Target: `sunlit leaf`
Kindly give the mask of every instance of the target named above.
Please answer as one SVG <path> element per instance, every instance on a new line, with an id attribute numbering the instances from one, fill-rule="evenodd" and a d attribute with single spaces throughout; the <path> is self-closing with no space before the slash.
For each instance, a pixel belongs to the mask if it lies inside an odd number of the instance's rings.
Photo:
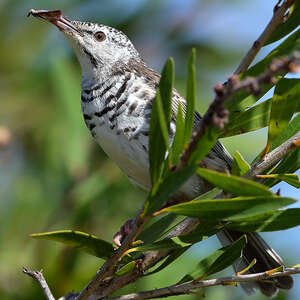
<path id="1" fill-rule="evenodd" d="M 193 128 L 194 122 L 195 107 L 196 99 L 196 71 L 195 66 L 196 54 L 196 50 L 194 49 L 193 48 L 188 61 L 187 89 L 187 97 L 186 95 L 187 108 L 185 118 L 185 134 L 184 132 L 185 139 L 185 144 L 187 144 L 190 139 Z"/>
<path id="2" fill-rule="evenodd" d="M 242 156 L 239 151 L 236 151 L 234 154 L 232 167 L 231 172 L 234 175 L 238 176 L 242 176 L 246 174 L 250 169 L 251 168 L 249 164 L 247 162 Z"/>
<path id="3" fill-rule="evenodd" d="M 184 147 L 184 134 L 185 130 L 184 128 L 185 124 L 181 103 L 179 103 L 176 119 L 176 130 L 174 140 L 172 146 L 171 154 L 172 160 L 172 164 L 175 165 L 178 163 L 180 156 L 183 151 Z"/>
<path id="4" fill-rule="evenodd" d="M 291 208 L 289 209 L 285 209 L 267 212 L 262 214 L 259 214 L 248 217 L 242 218 L 238 218 L 232 221 L 228 224 L 226 226 L 228 229 L 241 231 L 246 232 L 254 232 L 252 231 L 262 232 L 275 231 L 288 229 L 300 225 L 300 208 Z"/>
<path id="5" fill-rule="evenodd" d="M 114 276 L 121 276 L 131 273 L 134 269 L 136 265 L 136 262 L 134 261 L 132 261 L 128 263 L 122 267 L 114 273 Z"/>
<path id="6" fill-rule="evenodd" d="M 281 181 L 284 181 L 289 184 L 297 188 L 300 188 L 300 183 L 299 178 L 297 174 L 268 174 L 266 175 L 257 175 L 258 178 L 273 178 L 277 179 Z"/>
<path id="7" fill-rule="evenodd" d="M 179 283 L 182 283 L 194 280 L 201 280 L 206 277 L 213 274 L 221 271 L 230 266 L 241 256 L 241 252 L 244 247 L 246 243 L 246 237 L 245 235 L 230 245 L 222 248 L 214 252 L 199 262 L 196 267 L 194 271 L 186 275 L 181 279 Z"/>
<path id="8" fill-rule="evenodd" d="M 263 196 L 243 197 L 239 197 L 227 199 L 220 199 L 200 200 L 183 203 L 171 206 L 164 209 L 164 211 L 172 212 L 173 213 L 193 217 L 201 218 L 209 220 L 233 220 L 239 218 L 263 213 L 289 205 L 296 202 L 294 199 L 285 197 L 279 197 L 274 195 L 272 196 Z"/>
<path id="9" fill-rule="evenodd" d="M 232 175 L 218 172 L 208 169 L 198 168 L 197 170 L 197 174 L 209 182 L 225 191 L 230 192 L 236 195 L 250 196 L 254 196 L 263 195 L 268 196 L 272 195 L 268 188 L 263 185 L 248 179 L 241 178 L 237 176 Z"/>
<path id="10" fill-rule="evenodd" d="M 90 254 L 99 258 L 106 259 L 110 257 L 114 250 L 113 245 L 93 235 L 77 231 L 67 230 L 62 230 L 58 231 L 48 232 L 42 233 L 32 234 L 31 237 L 40 239 L 44 239 L 59 242 Z"/>
<path id="11" fill-rule="evenodd" d="M 285 130 L 288 125 L 291 118 L 292 118 L 293 114 L 300 110 L 300 79 L 283 78 L 277 83 L 272 101 L 272 105 L 269 123 L 268 138 L 268 145 L 270 146 L 275 139 Z"/>

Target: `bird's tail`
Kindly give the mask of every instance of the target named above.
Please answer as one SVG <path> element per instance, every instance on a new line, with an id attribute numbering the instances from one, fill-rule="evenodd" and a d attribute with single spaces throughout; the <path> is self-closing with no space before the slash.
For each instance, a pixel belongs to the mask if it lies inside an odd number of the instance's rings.
<path id="1" fill-rule="evenodd" d="M 241 271 L 249 265 L 255 257 L 256 263 L 247 273 L 249 274 L 262 272 L 276 268 L 284 264 L 281 258 L 262 238 L 259 234 L 254 232 L 255 233 L 246 233 L 247 240 L 246 246 L 244 247 L 241 258 L 233 265 L 235 272 Z M 293 285 L 293 279 L 289 276 L 281 276 L 283 277 L 273 278 L 267 281 L 245 282 L 240 284 L 247 294 L 252 294 L 258 288 L 264 296 L 272 297 L 277 294 L 278 289 L 290 289 Z M 223 230 L 217 234 L 222 245 L 225 246 L 235 241 L 245 233 L 236 231 Z"/>

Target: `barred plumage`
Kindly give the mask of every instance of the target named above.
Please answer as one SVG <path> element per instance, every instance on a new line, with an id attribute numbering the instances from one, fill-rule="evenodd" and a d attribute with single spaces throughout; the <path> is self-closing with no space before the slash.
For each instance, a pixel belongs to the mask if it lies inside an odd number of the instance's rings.
<path id="1" fill-rule="evenodd" d="M 151 111 L 152 103 L 160 77 L 156 72 L 148 68 L 131 42 L 122 32 L 107 26 L 85 22 L 71 21 L 61 16 L 55 21 L 53 15 L 48 19 L 62 31 L 63 31 L 72 44 L 81 66 L 82 72 L 82 109 L 85 122 L 94 137 L 108 155 L 121 168 L 131 181 L 145 189 L 150 189 L 150 182 L 148 156 L 148 145 Z M 235 264 L 235 269 L 248 264 L 254 257 L 259 261 L 249 272 L 263 271 L 280 266 L 283 262 L 276 252 L 266 244 L 264 240 L 256 233 L 247 233 L 248 241 L 240 261 Z M 230 171 L 232 159 L 220 142 L 218 142 L 202 162 L 208 168 L 224 172 Z M 279 288 L 288 289 L 292 287 L 293 281 L 291 277 L 287 276 L 270 280 L 266 282 L 244 283 L 243 286 L 248 293 L 252 292 L 254 288 L 259 288 L 262 293 L 270 297 L 274 296 Z M 173 197 L 189 200 L 211 189 L 210 185 L 195 174 L 179 190 Z M 172 119 L 169 140 L 171 144 L 176 130 L 175 123 L 178 106 L 180 102 L 185 113 L 185 101 L 174 88 L 172 102 Z M 243 232 L 220 231 L 219 237 L 223 245 L 233 242 L 241 236 Z M 47 19 L 46 12 L 31 11 L 30 13 L 38 17 Z M 195 114 L 194 126 L 197 126 L 201 121 L 200 114 Z M 100 32 L 100 38 L 96 37 Z"/>

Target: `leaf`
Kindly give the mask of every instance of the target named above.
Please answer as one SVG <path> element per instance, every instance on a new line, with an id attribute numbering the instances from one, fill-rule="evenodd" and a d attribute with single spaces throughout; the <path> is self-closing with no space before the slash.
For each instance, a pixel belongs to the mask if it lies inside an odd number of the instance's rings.
<path id="1" fill-rule="evenodd" d="M 265 46 L 279 40 L 279 39 L 283 38 L 295 29 L 297 28 L 300 23 L 300 2 L 296 1 L 294 5 L 290 8 L 290 12 L 289 15 L 284 22 L 278 25 L 264 45 Z"/>
<path id="2" fill-rule="evenodd" d="M 212 199 L 216 197 L 220 192 L 221 190 L 218 188 L 213 188 L 213 189 L 199 196 L 193 200 L 191 201 L 206 199 Z"/>
<path id="3" fill-rule="evenodd" d="M 228 137 L 236 135 L 242 134 L 256 130 L 267 126 L 269 121 L 272 102 L 272 99 L 268 99 L 259 104 L 256 105 L 249 109 L 245 111 L 239 112 L 238 113 L 234 111 L 230 113 L 229 122 L 225 124 L 225 130 L 221 133 L 220 138 Z"/>
<path id="4" fill-rule="evenodd" d="M 104 259 L 108 259 L 113 252 L 114 248 L 111 244 L 93 235 L 77 231 L 69 230 L 63 230 L 59 231 L 46 232 L 44 233 L 31 234 L 31 237 L 40 239 L 44 239 L 59 242 L 90 254 L 97 257 Z"/>
<path id="5" fill-rule="evenodd" d="M 171 110 L 172 96 L 172 92 L 174 80 L 174 62 L 172 58 L 168 58 L 166 62 L 162 71 L 161 78 L 159 83 L 159 87 L 161 98 L 163 109 L 164 114 L 166 122 L 167 128 L 169 131 L 170 120 L 171 122 Z"/>
<path id="6" fill-rule="evenodd" d="M 300 188 L 300 183 L 299 178 L 297 174 L 269 174 L 265 175 L 258 175 L 255 177 L 262 178 L 274 178 L 280 180 L 280 181 L 284 181 L 289 184 L 297 188 Z"/>
<path id="7" fill-rule="evenodd" d="M 247 162 L 242 156 L 240 153 L 241 152 L 236 151 L 234 154 L 233 161 L 233 163 L 231 171 L 232 174 L 238 176 L 242 176 L 246 174 L 250 169 L 251 168 L 249 164 Z"/>
<path id="8" fill-rule="evenodd" d="M 159 272 L 164 269 L 172 263 L 183 254 L 191 247 L 189 246 L 178 249 L 177 249 L 173 251 L 172 252 L 160 266 L 156 268 L 152 271 L 145 274 L 143 275 L 146 276 L 151 275 L 156 273 Z"/>
<path id="9" fill-rule="evenodd" d="M 163 113 L 162 105 L 159 91 L 158 89 L 155 99 L 153 100 L 151 116 L 150 125 L 149 150 L 150 173 L 151 177 L 152 183 L 153 188 L 156 188 L 158 183 L 162 176 L 163 164 L 167 148 L 168 132 L 167 134 L 166 122 Z"/>
<path id="10" fill-rule="evenodd" d="M 132 261 L 128 263 L 122 267 L 114 273 L 114 276 L 121 276 L 131 273 L 134 269 L 136 265 L 136 261 Z"/>
<path id="11" fill-rule="evenodd" d="M 226 226 L 227 229 L 248 232 L 255 232 L 253 231 L 262 232 L 276 231 L 288 229 L 300 225 L 300 208 L 289 208 L 291 209 L 286 209 L 271 211 L 266 213 L 253 215 L 253 216 L 241 218 L 238 218 L 232 221 L 228 224 Z"/>
<path id="12" fill-rule="evenodd" d="M 264 72 L 274 58 L 277 58 L 282 56 L 289 55 L 294 51 L 299 50 L 300 46 L 300 30 L 297 30 L 286 39 L 278 46 L 274 49 L 263 59 L 247 70 L 241 77 L 242 79 L 248 76 L 257 76 Z M 227 100 L 223 106 L 231 112 L 236 111 L 241 111 L 254 105 L 260 97 L 253 96 L 249 91 L 241 91 L 233 96 L 231 99 Z M 266 93 L 273 85 L 272 83 L 267 85 L 263 85 L 261 88 L 262 95 Z M 276 77 L 279 78 L 287 73 L 284 71 Z"/>
<path id="13" fill-rule="evenodd" d="M 256 196 L 260 195 L 271 196 L 272 192 L 267 188 L 263 185 L 253 181 L 235 176 L 207 169 L 197 168 L 197 174 L 201 177 L 214 185 L 228 192 L 232 193 L 236 195 L 251 196 Z"/>
<path id="14" fill-rule="evenodd" d="M 148 197 L 145 204 L 143 214 L 147 216 L 154 212 L 161 207 L 172 194 L 181 187 L 184 182 L 195 172 L 197 166 L 188 166 L 182 168 L 177 171 L 169 173 L 162 181 L 158 189 L 152 191 Z"/>
<path id="15" fill-rule="evenodd" d="M 187 86 L 187 97 L 186 95 L 187 108 L 185 118 L 185 134 L 184 132 L 185 140 L 185 146 L 189 142 L 192 132 L 194 124 L 195 107 L 196 99 L 196 73 L 195 66 L 196 54 L 196 50 L 193 48 L 190 55 L 188 62 Z"/>
<path id="16" fill-rule="evenodd" d="M 207 127 L 204 129 L 204 133 L 200 139 L 198 140 L 196 148 L 193 153 L 192 153 L 188 162 L 189 165 L 198 165 L 205 156 L 206 156 L 216 143 L 218 139 L 218 129 L 215 127 Z"/>
<path id="17" fill-rule="evenodd" d="M 295 112 L 299 111 L 300 107 L 300 79 L 283 78 L 277 83 L 272 101 L 272 105 L 269 123 L 268 138 L 267 144 L 271 145 L 274 140 L 284 131 L 288 125 L 290 120 Z"/>
<path id="18" fill-rule="evenodd" d="M 238 218 L 264 213 L 297 202 L 293 198 L 281 197 L 274 195 L 272 196 L 262 196 L 244 197 L 240 197 L 225 199 L 215 199 L 192 201 L 171 206 L 164 209 L 164 211 L 186 216 L 206 219 L 209 220 L 234 220 Z"/>
<path id="19" fill-rule="evenodd" d="M 181 103 L 179 102 L 176 119 L 176 130 L 174 140 L 172 146 L 171 155 L 172 159 L 171 160 L 173 165 L 176 165 L 179 161 L 180 156 L 183 151 L 184 147 L 184 130 L 185 132 L 184 126 L 185 124 Z"/>
<path id="20" fill-rule="evenodd" d="M 296 149 L 287 154 L 284 158 L 272 171 L 273 173 L 277 174 L 292 173 L 296 171 L 300 168 L 300 147 L 297 147 Z M 273 178 L 275 179 L 268 179 L 264 181 L 264 185 L 271 187 L 278 183 L 281 180 Z"/>
<path id="21" fill-rule="evenodd" d="M 206 277 L 213 274 L 221 271 L 230 266 L 241 256 L 241 252 L 244 247 L 246 243 L 246 236 L 244 235 L 236 241 L 230 245 L 217 250 L 199 262 L 196 267 L 194 271 L 186 275 L 182 278 L 178 284 L 182 284 L 182 283 L 194 280 L 201 280 Z"/>
<path id="22" fill-rule="evenodd" d="M 129 249 L 128 253 L 135 252 L 157 251 L 164 250 L 168 250 L 179 249 L 185 247 L 191 246 L 193 243 L 190 242 L 188 243 L 182 241 L 181 237 L 173 237 L 175 238 L 166 239 L 155 242 L 151 244 L 134 247 Z M 203 238 L 200 236 L 197 241 L 199 241 Z"/>
<path id="23" fill-rule="evenodd" d="M 145 243 L 149 243 L 153 242 L 161 236 L 174 222 L 177 218 L 175 215 L 169 214 L 168 214 L 146 228 L 146 229 L 136 238 L 141 240 Z"/>

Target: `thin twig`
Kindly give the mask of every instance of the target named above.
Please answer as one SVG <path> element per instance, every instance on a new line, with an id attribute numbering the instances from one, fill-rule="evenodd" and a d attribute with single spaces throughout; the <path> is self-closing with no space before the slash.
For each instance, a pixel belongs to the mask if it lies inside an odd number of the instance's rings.
<path id="1" fill-rule="evenodd" d="M 136 237 L 141 231 L 144 225 L 149 219 L 151 217 L 143 218 L 140 217 L 141 211 L 136 217 L 133 228 L 119 248 L 114 252 L 111 258 L 107 260 L 104 264 L 97 272 L 91 281 L 87 285 L 80 293 L 76 299 L 79 300 L 86 300 L 101 283 L 105 278 L 111 276 L 113 273 L 117 263 L 123 255 L 129 248 Z"/>
<path id="2" fill-rule="evenodd" d="M 259 161 L 251 167 L 251 170 L 244 176 L 247 178 L 253 178 L 257 175 L 263 174 L 263 172 L 267 169 L 268 169 L 274 165 L 283 158 L 291 151 L 295 149 L 297 147 L 295 142 L 300 140 L 300 131 L 293 136 L 275 149 L 269 153 Z"/>
<path id="3" fill-rule="evenodd" d="M 287 268 L 282 272 L 274 272 L 276 273 L 268 272 L 263 272 L 254 274 L 244 275 L 239 275 L 228 277 L 221 278 L 217 279 L 213 279 L 201 281 L 195 281 L 187 283 L 175 285 L 158 289 L 135 293 L 111 298 L 107 298 L 107 300 L 121 300 L 150 299 L 178 295 L 189 294 L 197 289 L 214 286 L 221 285 L 231 285 L 236 282 L 250 282 L 267 279 L 284 276 L 295 274 L 300 274 L 300 268 Z"/>
<path id="4" fill-rule="evenodd" d="M 44 293 L 44 294 L 48 300 L 55 300 L 55 299 L 44 277 L 42 271 L 33 271 L 23 267 L 22 272 L 23 270 L 23 273 L 31 277 L 36 281 L 38 282 Z"/>
<path id="5" fill-rule="evenodd" d="M 252 46 L 248 52 L 242 60 L 240 64 L 235 71 L 234 74 L 240 74 L 247 70 L 251 63 L 254 59 L 261 48 L 262 48 L 278 25 L 282 23 L 284 19 L 284 17 L 288 9 L 294 4 L 295 0 L 286 0 L 281 4 L 283 5 L 279 6 L 280 0 L 275 6 L 273 15 L 269 23 L 257 40 L 254 42 Z"/>

